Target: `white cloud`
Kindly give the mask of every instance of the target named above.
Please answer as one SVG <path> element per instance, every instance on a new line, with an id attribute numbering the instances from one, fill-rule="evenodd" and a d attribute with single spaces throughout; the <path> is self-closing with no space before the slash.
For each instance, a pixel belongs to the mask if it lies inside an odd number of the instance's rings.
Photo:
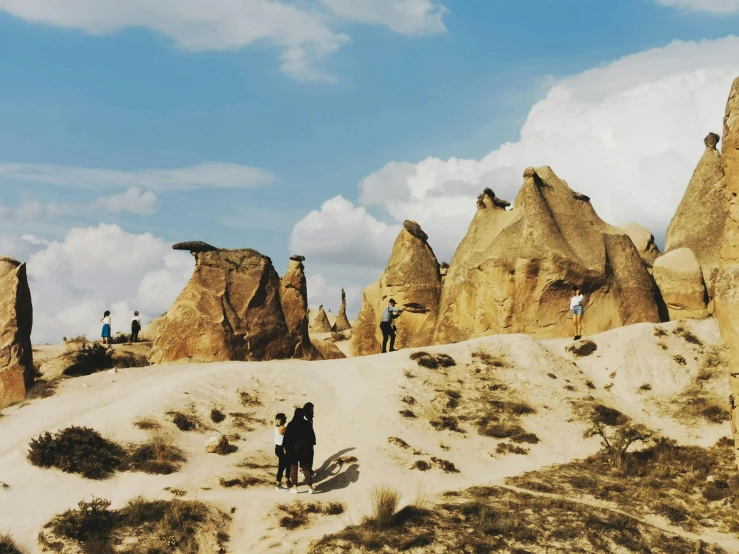
<path id="1" fill-rule="evenodd" d="M 309 273 L 306 278 L 307 284 L 309 307 L 316 310 L 321 305 L 325 306 L 326 311 L 330 311 L 337 315 L 341 305 L 341 290 L 344 289 L 347 297 L 347 313 L 349 318 L 352 319 L 357 315 L 361 306 L 361 286 L 355 284 L 351 285 L 342 284 L 331 278 L 331 280 L 321 273 Z"/>
<path id="2" fill-rule="evenodd" d="M 383 25 L 398 33 L 409 35 L 415 35 L 439 33 L 445 32 L 446 28 L 443 21 L 443 16 L 447 11 L 445 7 L 430 0 L 322 0 L 323 4 L 329 7 L 339 16 L 362 23 Z"/>
<path id="3" fill-rule="evenodd" d="M 203 188 L 235 188 L 242 189 L 260 187 L 271 183 L 275 180 L 271 173 L 263 169 L 236 164 L 210 162 L 179 168 L 134 170 L 130 171 L 38 164 L 0 163 L 0 180 L 35 183 L 75 188 L 100 190 L 101 189 L 141 188 L 157 192 Z"/>
<path id="4" fill-rule="evenodd" d="M 115 213 L 127 212 L 142 215 L 150 215 L 156 213 L 157 196 L 150 191 L 144 191 L 136 187 L 132 187 L 124 193 L 101 198 L 94 203 L 94 206 Z"/>
<path id="5" fill-rule="evenodd" d="M 101 210 L 113 213 L 131 213 L 139 215 L 151 215 L 155 213 L 157 208 L 157 199 L 156 194 L 133 187 L 127 191 L 121 194 L 102 197 L 94 201 L 86 203 L 49 203 L 45 204 L 38 201 L 27 201 L 15 207 L 1 207 L 0 216 L 8 220 L 21 220 L 26 221 L 43 219 L 47 220 L 54 217 L 76 216 L 96 212 Z"/>
<path id="6" fill-rule="evenodd" d="M 717 14 L 731 14 L 739 12 L 739 0 L 654 0 L 658 3 L 665 6 L 672 7 L 688 11 L 702 11 Z"/>
<path id="7" fill-rule="evenodd" d="M 338 23 L 337 16 L 352 21 L 383 24 L 398 32 L 409 34 L 436 32 L 443 27 L 442 16 L 445 11 L 428 0 L 383 0 L 371 3 L 367 0 L 327 0 L 323 3 L 337 13 L 324 9 L 315 1 L 299 2 L 272 0 L 5 0 L 0 0 L 0 10 L 31 22 L 77 29 L 93 35 L 104 35 L 132 27 L 146 27 L 172 39 L 177 46 L 188 51 L 239 49 L 259 41 L 269 42 L 281 50 L 281 70 L 300 81 L 333 80 L 332 76 L 317 68 L 315 63 L 336 51 L 349 40 L 348 36 L 332 29 Z"/>
<path id="8" fill-rule="evenodd" d="M 97 227 L 72 229 L 63 241 L 47 241 L 29 235 L 15 244 L 24 247 L 34 308 L 33 338 L 35 342 L 59 342 L 61 338 L 84 334 L 92 338 L 99 337 L 100 328 L 99 321 L 104 310 L 109 309 L 113 312 L 114 330 L 128 332 L 131 313 L 134 309 L 139 310 L 147 321 L 166 311 L 182 289 L 192 273 L 193 261 L 188 254 L 173 252 L 168 244 L 150 234 L 131 234 L 116 225 L 101 224 Z M 34 252 L 27 251 L 33 244 Z"/>
<path id="9" fill-rule="evenodd" d="M 628 56 L 611 63 L 552 83 L 545 97 L 531 108 L 518 141 L 505 143 L 479 160 L 427 158 L 415 164 L 393 161 L 359 182 L 359 203 L 382 210 L 376 219 L 343 198 L 337 205 L 340 219 L 324 207 L 318 212 L 313 212 L 294 227 L 293 237 L 304 232 L 313 252 L 320 253 L 318 273 L 356 262 L 348 253 L 359 252 L 383 268 L 400 222 L 409 218 L 421 223 L 439 260 L 449 261 L 467 230 L 476 209 L 475 197 L 488 185 L 500 197 L 513 202 L 523 181 L 522 172 L 528 166 L 548 165 L 575 190 L 588 194 L 600 216 L 611 224 L 637 220 L 659 237 L 663 236 L 704 148 L 703 139 L 709 131 L 721 133 L 725 103 L 733 80 L 739 73 L 739 38 L 731 36 L 719 40 L 696 42 L 675 42 L 664 47 Z M 367 275 L 345 273 L 345 284 L 367 284 L 379 277 L 379 271 Z M 371 227 L 384 228 L 384 233 L 368 232 Z"/>
<path id="10" fill-rule="evenodd" d="M 314 210 L 294 225 L 290 240 L 290 251 L 305 256 L 310 260 L 327 261 L 337 261 L 342 264 L 376 267 L 384 266 L 390 256 L 390 249 L 400 229 L 398 225 L 391 225 L 378 221 L 363 208 L 355 206 L 340 195 L 324 202 L 320 210 Z"/>

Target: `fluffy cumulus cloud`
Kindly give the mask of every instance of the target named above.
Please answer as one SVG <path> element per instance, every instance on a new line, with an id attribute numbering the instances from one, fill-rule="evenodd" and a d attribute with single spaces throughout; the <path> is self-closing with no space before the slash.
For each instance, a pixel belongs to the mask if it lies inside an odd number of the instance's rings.
<path id="1" fill-rule="evenodd" d="M 656 0 L 656 2 L 662 5 L 688 11 L 700 11 L 718 14 L 730 14 L 739 13 L 739 0 Z"/>
<path id="2" fill-rule="evenodd" d="M 409 34 L 435 32 L 444 28 L 441 19 L 444 10 L 431 0 L 332 0 L 297 2 L 286 0 L 140 0 L 131 3 L 114 0 L 0 0 L 0 10 L 32 22 L 78 29 L 94 35 L 109 34 L 128 27 L 146 27 L 170 38 L 180 48 L 191 51 L 238 49 L 259 41 L 268 41 L 280 50 L 281 68 L 285 73 L 302 80 L 332 80 L 331 76 L 315 67 L 317 61 L 333 53 L 350 39 L 347 35 L 335 30 L 341 19 L 358 22 L 383 24 L 398 32 Z"/>
<path id="3" fill-rule="evenodd" d="M 696 42 L 674 42 L 664 47 L 631 55 L 599 68 L 553 82 L 545 97 L 531 108 L 518 140 L 504 144 L 480 159 L 442 159 L 430 157 L 417 163 L 392 161 L 360 181 L 358 206 L 342 198 L 327 202 L 337 208 L 312 212 L 294 227 L 293 242 L 303 233 L 306 253 L 320 253 L 321 262 L 337 265 L 356 262 L 351 253 L 361 253 L 381 268 L 389 255 L 392 238 L 404 218 L 420 222 L 440 260 L 449 260 L 466 231 L 476 209 L 475 198 L 487 185 L 500 197 L 513 202 L 523 180 L 522 173 L 526 167 L 548 165 L 574 189 L 591 197 L 595 208 L 603 219 L 614 224 L 633 220 L 643 224 L 661 240 L 704 148 L 703 139 L 709 131 L 721 133 L 723 113 L 732 80 L 739 75 L 739 38 L 731 36 L 720 40 Z M 378 277 L 378 273 L 360 276 L 365 285 Z M 365 210 L 372 206 L 376 219 Z"/>
<path id="4" fill-rule="evenodd" d="M 10 251 L 23 255 L 18 257 L 26 260 L 34 308 L 33 338 L 35 342 L 59 342 L 63 336 L 87 335 L 92 338 L 100 334 L 99 320 L 106 309 L 113 311 L 114 331 L 127 331 L 133 310 L 139 310 L 147 321 L 160 315 L 166 311 L 189 279 L 193 266 L 192 258 L 185 254 L 172 251 L 166 243 L 150 234 L 131 234 L 116 225 L 101 224 L 96 227 L 72 229 L 63 241 L 50 241 L 32 236 L 25 236 L 19 241 L 5 240 L 10 243 Z"/>

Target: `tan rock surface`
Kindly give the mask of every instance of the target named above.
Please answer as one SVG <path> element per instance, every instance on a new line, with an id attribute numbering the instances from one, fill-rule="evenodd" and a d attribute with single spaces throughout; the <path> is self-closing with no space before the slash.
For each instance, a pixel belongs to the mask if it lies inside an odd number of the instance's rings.
<path id="1" fill-rule="evenodd" d="M 483 194 L 478 202 L 478 210 L 450 265 L 445 281 L 434 339 L 435 344 L 455 342 L 485 335 L 503 333 L 525 333 L 542 338 L 569 336 L 571 332 L 569 301 L 573 285 L 582 286 L 585 296 L 584 330 L 588 335 L 631 323 L 660 321 L 656 297 L 656 288 L 631 239 L 622 231 L 603 222 L 594 211 L 587 196 L 575 192 L 548 167 L 528 168 L 524 173 L 524 183 L 515 201 L 515 209 L 507 211 L 492 194 Z"/>
<path id="2" fill-rule="evenodd" d="M 719 259 L 719 273 L 716 281 L 715 294 L 716 315 L 722 337 L 729 353 L 730 384 L 735 398 L 739 403 L 739 327 L 739 77 L 733 83 L 727 104 L 724 120 L 722 143 L 722 155 L 725 178 L 725 206 L 727 213 Z M 739 441 L 739 436 L 734 432 L 735 441 Z M 739 449 L 737 459 L 739 463 Z"/>
<path id="3" fill-rule="evenodd" d="M 176 249 L 189 249 L 197 261 L 191 279 L 167 313 L 156 334 L 150 357 L 153 364 L 180 360 L 201 361 L 251 360 L 265 360 L 292 357 L 297 340 L 289 332 L 280 301 L 280 280 L 269 258 L 252 249 L 225 250 L 211 247 L 202 243 L 184 243 L 172 247 Z"/>
<path id="4" fill-rule="evenodd" d="M 379 327 L 382 314 L 390 298 L 395 298 L 397 306 L 405 311 L 396 322 L 397 328 L 396 349 L 427 345 L 431 343 L 432 335 L 441 293 L 441 275 L 438 261 L 427 241 L 428 237 L 417 223 L 405 220 L 404 226 L 396 240 L 390 259 L 379 281 L 367 287 L 363 292 L 363 301 L 357 323 L 353 331 L 352 348 L 353 355 L 366 355 L 380 352 L 382 337 Z"/>
<path id="5" fill-rule="evenodd" d="M 31 296 L 28 284 L 25 264 L 8 257 L 0 257 L 0 408 L 24 399 L 27 389 L 33 382 L 33 359 L 30 335 L 32 330 L 33 314 Z"/>
<path id="6" fill-rule="evenodd" d="M 654 241 L 654 235 L 648 230 L 639 224 L 634 222 L 629 222 L 619 225 L 619 228 L 627 233 L 636 247 L 641 257 L 647 264 L 649 268 L 661 254 Z"/>
<path id="7" fill-rule="evenodd" d="M 310 357 L 310 340 L 308 328 L 308 315 L 307 284 L 303 264 L 304 256 L 294 255 L 290 259 L 287 270 L 281 281 L 281 289 L 280 294 L 282 309 L 289 332 L 297 341 L 300 357 Z"/>
<path id="8" fill-rule="evenodd" d="M 351 329 L 352 327 L 350 323 L 346 314 L 346 295 L 344 289 L 342 289 L 342 300 L 340 309 L 334 325 L 333 330 L 337 332 L 343 332 Z"/>
<path id="9" fill-rule="evenodd" d="M 671 251 L 658 258 L 654 264 L 652 274 L 668 310 L 670 320 L 675 320 L 689 318 L 702 318 L 707 316 L 707 307 L 706 302 L 707 294 L 700 265 L 694 253 L 688 248 L 681 248 Z"/>
<path id="10" fill-rule="evenodd" d="M 321 305 L 311 325 L 310 330 L 311 333 L 328 333 L 332 331 L 332 327 L 327 315 L 322 305 Z"/>
<path id="11" fill-rule="evenodd" d="M 716 147 L 719 137 L 716 133 L 710 133 L 704 140 L 706 148 L 697 166 L 675 215 L 671 221 L 666 234 L 665 252 L 685 247 L 691 249 L 699 262 L 710 299 L 714 297 L 715 282 L 718 270 L 719 253 L 726 217 L 723 198 L 725 185 L 722 157 Z"/>

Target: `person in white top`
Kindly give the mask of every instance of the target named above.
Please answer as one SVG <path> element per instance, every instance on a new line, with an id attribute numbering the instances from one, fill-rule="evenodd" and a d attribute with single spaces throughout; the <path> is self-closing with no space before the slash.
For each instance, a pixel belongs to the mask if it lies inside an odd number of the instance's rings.
<path id="1" fill-rule="evenodd" d="M 582 327 L 583 305 L 584 296 L 582 295 L 579 286 L 573 286 L 574 295 L 570 300 L 570 309 L 573 317 L 574 333 L 574 340 L 580 340 L 582 333 Z"/>
<path id="2" fill-rule="evenodd" d="M 286 415 L 283 413 L 278 413 L 275 417 L 274 439 L 275 445 L 275 453 L 278 458 L 278 468 L 275 486 L 276 490 L 289 490 L 292 486 L 288 456 L 283 445 L 286 428 Z M 283 472 L 287 479 L 287 488 L 282 488 L 282 482 Z"/>
<path id="3" fill-rule="evenodd" d="M 138 336 L 141 329 L 141 320 L 138 311 L 135 311 L 133 317 L 131 321 L 131 335 L 129 343 L 138 342 Z"/>
<path id="4" fill-rule="evenodd" d="M 105 311 L 104 316 L 101 320 L 101 323 L 103 323 L 102 331 L 101 335 L 103 344 L 110 344 L 110 340 L 112 331 L 112 323 L 110 311 Z"/>

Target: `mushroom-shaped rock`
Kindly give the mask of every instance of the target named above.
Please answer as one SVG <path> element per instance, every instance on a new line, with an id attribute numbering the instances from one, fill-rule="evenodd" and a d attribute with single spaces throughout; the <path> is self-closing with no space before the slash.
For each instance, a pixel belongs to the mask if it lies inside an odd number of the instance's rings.
<path id="1" fill-rule="evenodd" d="M 196 252 L 197 262 L 190 280 L 167 313 L 157 330 L 150 356 L 152 363 L 187 361 L 269 360 L 292 357 L 297 340 L 289 332 L 282 309 L 280 297 L 280 279 L 269 258 L 252 249 L 218 249 Z"/>
<path id="2" fill-rule="evenodd" d="M 691 249 L 700 263 L 710 300 L 715 296 L 715 283 L 718 271 L 718 260 L 726 219 L 726 212 L 724 206 L 724 170 L 722 156 L 716 148 L 719 136 L 711 132 L 704 140 L 706 148 L 694 172 L 679 206 L 669 225 L 666 235 L 665 252 L 683 248 Z"/>
<path id="3" fill-rule="evenodd" d="M 492 205 L 497 208 L 505 209 L 510 206 L 510 202 L 501 199 L 497 197 L 493 191 L 489 188 L 485 188 L 482 194 L 479 195 L 477 199 L 477 205 L 479 209 L 484 209 L 487 205 L 485 202 L 485 198 L 487 197 Z"/>
<path id="4" fill-rule="evenodd" d="M 342 301 L 336 321 L 333 327 L 335 332 L 343 332 L 351 329 L 352 328 L 347 316 L 346 311 L 346 295 L 344 289 L 342 289 L 341 294 Z"/>
<path id="5" fill-rule="evenodd" d="M 660 256 L 660 252 L 655 243 L 653 234 L 645 228 L 639 224 L 634 222 L 630 222 L 619 225 L 619 228 L 626 232 L 636 247 L 642 259 L 647 263 L 648 267 L 651 267 L 655 260 Z"/>
<path id="6" fill-rule="evenodd" d="M 287 270 L 280 282 L 280 297 L 282 309 L 289 334 L 297 344 L 294 356 L 313 360 L 317 357 L 311 344 L 309 336 L 308 317 L 307 283 L 303 264 L 304 256 L 291 256 Z"/>
<path id="7" fill-rule="evenodd" d="M 689 248 L 680 248 L 669 252 L 661 256 L 654 262 L 652 274 L 668 309 L 670 321 L 688 318 L 702 318 L 706 316 L 706 290 L 700 265 L 694 253 Z"/>
<path id="8" fill-rule="evenodd" d="M 390 298 L 396 299 L 397 307 L 405 311 L 396 322 L 398 330 L 395 348 L 403 348 L 428 345 L 430 343 L 441 290 L 441 279 L 438 262 L 427 240 L 427 235 L 416 223 L 412 225 L 405 225 L 396 239 L 390 259 L 379 280 L 364 289 L 360 313 L 353 331 L 351 348 L 354 355 L 366 355 L 380 352 L 382 337 L 379 327 L 383 312 Z"/>
<path id="9" fill-rule="evenodd" d="M 24 399 L 27 390 L 33 382 L 33 365 L 31 335 L 33 315 L 31 296 L 26 273 L 26 265 L 11 258 L 0 256 L 0 408 Z"/>
<path id="10" fill-rule="evenodd" d="M 176 243 L 171 247 L 175 250 L 180 250 L 189 251 L 192 253 L 199 253 L 219 250 L 217 248 L 204 242 L 200 241 L 188 241 L 186 242 Z"/>
<path id="11" fill-rule="evenodd" d="M 577 198 L 571 189 L 548 167 L 526 169 L 524 182 L 511 210 L 478 209 L 455 254 L 445 277 L 433 342 L 439 344 L 462 341 L 485 335 L 507 333 L 527 333 L 539 338 L 567 336 L 570 332 L 569 300 L 572 286 L 578 284 L 585 292 L 587 307 L 586 325 L 588 333 L 598 333 L 624 324 L 660 321 L 654 283 L 629 237 L 600 219 L 590 203 Z"/>

